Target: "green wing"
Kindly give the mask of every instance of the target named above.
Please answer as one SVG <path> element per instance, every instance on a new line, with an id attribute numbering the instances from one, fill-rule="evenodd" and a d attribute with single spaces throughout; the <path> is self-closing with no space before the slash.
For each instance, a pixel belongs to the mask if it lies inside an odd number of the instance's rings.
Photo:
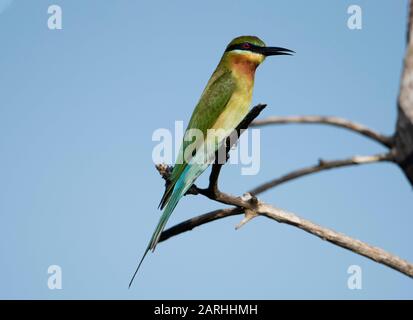
<path id="1" fill-rule="evenodd" d="M 212 128 L 219 116 L 224 110 L 234 91 L 236 84 L 230 70 L 222 67 L 214 72 L 205 89 L 204 90 L 198 103 L 192 114 L 190 121 L 186 130 L 193 129 L 197 129 L 201 130 L 205 137 L 208 129 Z M 161 210 L 167 203 L 175 185 L 179 179 L 183 171 L 188 164 L 185 160 L 180 163 L 175 164 L 170 178 L 170 182 L 165 191 L 160 203 Z M 185 149 L 193 142 L 184 140 L 181 146 L 178 159 L 185 159 L 184 158 Z"/>

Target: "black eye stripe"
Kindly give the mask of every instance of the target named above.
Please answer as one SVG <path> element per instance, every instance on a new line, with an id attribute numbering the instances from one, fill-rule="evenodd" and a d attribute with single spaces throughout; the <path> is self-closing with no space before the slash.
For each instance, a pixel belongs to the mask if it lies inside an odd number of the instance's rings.
<path id="1" fill-rule="evenodd" d="M 255 52 L 259 52 L 260 47 L 250 43 L 245 43 L 235 44 L 228 47 L 226 47 L 228 48 L 224 51 L 227 52 L 235 50 L 242 50 Z"/>

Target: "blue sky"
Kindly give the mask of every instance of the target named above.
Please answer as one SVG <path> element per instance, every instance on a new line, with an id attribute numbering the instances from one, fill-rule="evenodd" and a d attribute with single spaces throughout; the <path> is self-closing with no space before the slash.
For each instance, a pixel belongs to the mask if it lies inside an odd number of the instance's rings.
<path id="1" fill-rule="evenodd" d="M 9 7 L 13 0 L 1 0 L 0 3 L 0 14 L 4 11 Z"/>
<path id="2" fill-rule="evenodd" d="M 175 120 L 187 121 L 204 87 L 228 42 L 237 35 L 256 34 L 270 45 L 288 47 L 298 52 L 295 56 L 267 59 L 257 72 L 253 102 L 269 104 L 262 116 L 304 114 L 337 115 L 363 123 L 389 135 L 395 128 L 397 95 L 404 51 L 407 1 L 327 1 L 245 1 L 69 1 L 16 1 L 0 1 L 0 155 L 0 298 L 112 298 L 116 299 L 181 298 L 225 298 L 244 299 L 323 298 L 356 299 L 413 298 L 413 282 L 404 275 L 311 236 L 300 230 L 261 218 L 256 219 L 238 231 L 233 230 L 242 217 L 233 217 L 209 224 L 160 244 L 154 254 L 149 254 L 132 289 L 127 289 L 128 282 L 159 218 L 157 207 L 164 185 L 152 163 L 152 132 L 159 128 L 173 128 Z M 398 168 L 390 164 L 374 164 L 331 171 L 294 181 L 263 194 L 263 200 L 294 212 L 305 218 L 381 247 L 413 262 L 411 227 L 413 223 L 412 188 Z M 288 171 L 314 163 L 321 157 L 327 159 L 382 152 L 380 145 L 347 131 L 327 127 L 295 126 L 267 127 L 261 131 L 261 170 L 257 176 L 242 176 L 238 166 L 225 166 L 221 179 L 222 190 L 237 194 Z M 168 225 L 221 206 L 200 197 L 187 197 L 181 201 Z M 363 30 L 354 31 L 347 29 L 347 6 L 358 3 L 363 10 Z M 47 29 L 47 7 L 52 4 L 61 5 L 63 12 L 63 30 Z M 359 264 L 363 272 L 363 290 L 348 290 L 347 267 Z M 62 269 L 62 290 L 50 290 L 47 286 L 49 265 L 59 265 Z"/>

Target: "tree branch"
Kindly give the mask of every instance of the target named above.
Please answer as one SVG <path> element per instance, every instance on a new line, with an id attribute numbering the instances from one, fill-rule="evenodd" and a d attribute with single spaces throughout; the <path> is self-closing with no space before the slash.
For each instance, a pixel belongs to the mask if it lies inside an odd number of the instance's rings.
<path id="1" fill-rule="evenodd" d="M 407 261 L 387 252 L 381 248 L 375 247 L 359 240 L 320 226 L 309 221 L 301 218 L 293 214 L 265 204 L 260 205 L 259 213 L 278 222 L 288 224 L 299 228 L 324 240 L 363 256 L 367 258 L 387 266 L 404 274 L 413 279 L 413 264 Z"/>
<path id="2" fill-rule="evenodd" d="M 252 211 L 256 217 L 259 215 L 275 220 L 275 221 L 297 227 L 322 239 L 372 260 L 387 266 L 404 274 L 412 278 L 413 276 L 413 264 L 396 256 L 389 253 L 382 249 L 324 227 L 318 225 L 310 221 L 304 219 L 294 214 L 272 206 L 257 200 L 255 197 L 234 197 L 226 194 L 226 204 L 232 203 L 238 207 L 227 209 L 213 211 L 205 214 L 185 221 L 175 226 L 164 231 L 161 236 L 160 241 L 164 241 L 175 235 L 191 230 L 196 227 L 209 222 L 231 216 L 240 214 L 243 212 Z M 254 216 L 250 216 L 249 220 Z"/>
<path id="3" fill-rule="evenodd" d="M 243 213 L 243 209 L 239 208 L 229 208 L 227 209 L 221 209 L 212 211 L 189 219 L 182 222 L 178 224 L 163 231 L 160 238 L 159 242 L 161 242 L 180 234 L 191 230 L 197 227 L 210 222 L 231 216 L 238 215 Z"/>
<path id="4" fill-rule="evenodd" d="M 386 153 L 368 156 L 354 156 L 346 159 L 332 160 L 329 161 L 320 159 L 318 164 L 311 166 L 305 167 L 291 172 L 269 181 L 254 188 L 249 191 L 252 194 L 257 195 L 266 191 L 281 184 L 304 176 L 323 171 L 337 168 L 358 165 L 373 163 L 378 162 L 386 162 L 384 161 L 393 162 L 395 157 L 391 151 L 388 153 Z"/>
<path id="5" fill-rule="evenodd" d="M 253 127 L 270 125 L 285 124 L 299 124 L 297 123 L 306 124 L 321 124 L 330 125 L 347 129 L 367 137 L 389 148 L 393 147 L 393 137 L 384 135 L 373 130 L 361 124 L 354 122 L 348 120 L 343 118 L 328 116 L 322 116 L 308 115 L 306 116 L 272 116 L 265 119 L 260 120 L 256 120 L 250 125 Z"/>

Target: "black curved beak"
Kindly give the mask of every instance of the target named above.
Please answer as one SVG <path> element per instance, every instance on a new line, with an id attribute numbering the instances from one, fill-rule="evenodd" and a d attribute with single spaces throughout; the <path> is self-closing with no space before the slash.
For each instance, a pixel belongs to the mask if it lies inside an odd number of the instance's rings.
<path id="1" fill-rule="evenodd" d="M 261 47 L 260 53 L 266 56 L 281 55 L 293 55 L 295 52 L 289 49 L 284 48 L 280 47 Z"/>

